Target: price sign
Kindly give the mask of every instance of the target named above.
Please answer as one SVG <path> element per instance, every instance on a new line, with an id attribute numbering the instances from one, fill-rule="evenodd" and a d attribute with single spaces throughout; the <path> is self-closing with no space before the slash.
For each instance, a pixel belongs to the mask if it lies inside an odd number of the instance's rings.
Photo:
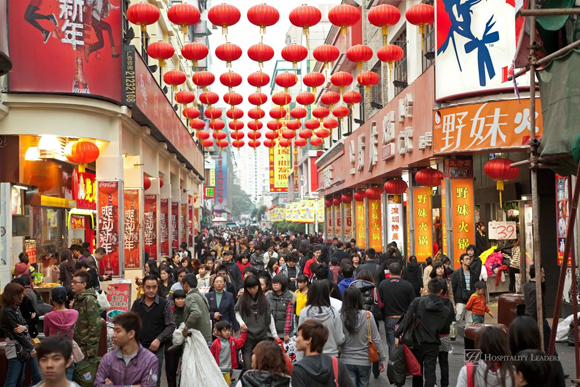
<path id="1" fill-rule="evenodd" d="M 516 232 L 516 222 L 502 222 L 492 221 L 488 223 L 488 234 L 490 240 L 513 240 L 517 239 Z"/>

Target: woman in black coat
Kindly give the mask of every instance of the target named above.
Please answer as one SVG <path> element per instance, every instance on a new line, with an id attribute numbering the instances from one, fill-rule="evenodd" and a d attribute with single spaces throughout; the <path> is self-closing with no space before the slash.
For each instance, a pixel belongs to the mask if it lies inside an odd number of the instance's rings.
<path id="1" fill-rule="evenodd" d="M 420 297 L 421 293 L 421 289 L 423 286 L 423 280 L 422 276 L 421 267 L 418 265 L 416 256 L 410 256 L 407 266 L 403 272 L 402 278 L 408 282 L 412 285 L 415 291 L 417 297 Z"/>
<path id="2" fill-rule="evenodd" d="M 213 286 L 214 290 L 209 292 L 205 295 L 208 301 L 209 307 L 209 316 L 214 326 L 218 322 L 226 320 L 231 323 L 234 332 L 240 331 L 240 327 L 235 315 L 235 300 L 233 294 L 225 290 L 226 282 L 225 278 L 218 274 L 214 279 Z M 221 298 L 218 306 L 218 295 L 221 294 Z"/>

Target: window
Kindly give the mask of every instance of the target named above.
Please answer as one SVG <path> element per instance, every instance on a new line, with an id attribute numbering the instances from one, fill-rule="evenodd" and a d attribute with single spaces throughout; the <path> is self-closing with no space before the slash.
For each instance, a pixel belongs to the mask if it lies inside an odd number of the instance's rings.
<path id="1" fill-rule="evenodd" d="M 435 58 L 435 32 L 434 25 L 426 25 L 425 28 L 425 35 L 423 40 L 422 61 L 422 71 L 425 72 L 430 66 L 434 64 Z"/>
<path id="2" fill-rule="evenodd" d="M 370 101 L 375 103 L 381 105 L 383 104 L 382 97 L 383 82 L 380 82 L 376 85 L 371 87 L 370 100 Z M 381 79 L 381 68 L 382 62 L 380 61 L 379 60 L 371 70 L 371 72 L 378 74 Z"/>
<path id="3" fill-rule="evenodd" d="M 404 52 L 404 56 L 400 61 L 396 63 L 393 72 L 393 82 L 395 82 L 395 95 L 397 95 L 405 89 L 407 82 L 407 42 L 406 31 L 404 31 L 395 39 L 394 44 L 402 48 Z"/>

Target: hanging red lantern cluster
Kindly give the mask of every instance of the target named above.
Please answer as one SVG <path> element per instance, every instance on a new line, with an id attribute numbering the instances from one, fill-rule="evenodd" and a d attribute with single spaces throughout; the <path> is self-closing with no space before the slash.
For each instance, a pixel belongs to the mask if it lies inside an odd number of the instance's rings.
<path id="1" fill-rule="evenodd" d="M 199 61 L 204 59 L 208 56 L 209 51 L 207 46 L 201 43 L 197 42 L 193 42 L 187 44 L 183 46 L 181 52 L 184 58 L 193 62 L 194 69 L 199 68 Z"/>
<path id="2" fill-rule="evenodd" d="M 289 15 L 290 22 L 295 26 L 303 28 L 303 33 L 306 38 L 307 46 L 309 50 L 309 27 L 314 26 L 320 22 L 322 17 L 321 11 L 317 7 L 306 5 L 305 4 L 292 10 Z"/>
<path id="3" fill-rule="evenodd" d="M 381 188 L 377 186 L 375 186 L 368 188 L 365 192 L 365 196 L 370 200 L 377 200 L 381 199 L 381 196 L 383 192 L 382 188 Z"/>
<path id="4" fill-rule="evenodd" d="M 314 135 L 318 138 L 324 139 L 330 136 L 330 131 L 327 129 L 318 129 L 314 131 Z"/>
<path id="5" fill-rule="evenodd" d="M 400 19 L 400 11 L 394 6 L 386 4 L 382 4 L 372 8 L 368 14 L 368 19 L 371 24 L 377 27 L 381 27 L 381 33 L 383 37 L 383 45 L 387 45 L 388 27 L 396 25 Z"/>
<path id="6" fill-rule="evenodd" d="M 337 128 L 338 126 L 338 122 L 336 119 L 330 118 L 328 118 L 324 120 L 323 124 L 324 128 L 328 129 L 330 131 Z M 321 137 L 323 138 L 327 137 L 326 135 L 325 137 Z"/>
<path id="7" fill-rule="evenodd" d="M 499 192 L 500 206 L 502 202 L 502 192 L 504 189 L 504 182 L 511 181 L 515 180 L 519 175 L 521 168 L 517 167 L 512 168 L 510 164 L 515 163 L 511 160 L 503 158 L 499 158 L 488 161 L 484 166 L 484 171 L 485 175 L 496 182 L 496 187 Z"/>
<path id="8" fill-rule="evenodd" d="M 228 27 L 234 25 L 240 21 L 241 15 L 239 9 L 232 5 L 228 4 L 218 4 L 209 9 L 208 14 L 208 18 L 213 25 L 217 26 L 222 28 L 222 34 L 228 35 Z"/>
<path id="9" fill-rule="evenodd" d="M 65 146 L 64 153 L 65 157 L 71 162 L 79 164 L 78 168 L 79 172 L 83 173 L 87 165 L 96 161 L 99 156 L 100 152 L 98 147 L 92 142 L 81 139 L 81 140 L 70 142 Z"/>
<path id="10" fill-rule="evenodd" d="M 300 129 L 301 129 L 302 125 L 299 119 L 294 119 L 286 122 L 286 127 L 291 130 L 296 131 Z"/>
<path id="11" fill-rule="evenodd" d="M 415 180 L 418 185 L 425 187 L 435 187 L 440 185 L 441 181 L 444 177 L 443 173 L 437 169 L 429 168 L 425 168 L 418 171 L 415 176 Z"/>
<path id="12" fill-rule="evenodd" d="M 160 41 L 149 44 L 147 48 L 147 52 L 148 56 L 159 61 L 159 67 L 164 67 L 165 61 L 169 59 L 173 56 L 175 51 L 173 46 L 167 42 Z M 141 4 L 146 4 L 144 3 L 138 3 Z"/>
<path id="13" fill-rule="evenodd" d="M 148 3 L 142 2 L 135 4 L 131 5 L 127 10 L 126 15 L 128 20 L 133 24 L 139 25 L 142 32 L 146 32 L 147 26 L 157 22 L 160 16 L 160 12 L 157 7 Z"/>
<path id="14" fill-rule="evenodd" d="M 408 186 L 406 182 L 404 180 L 400 179 L 393 179 L 386 182 L 385 181 L 384 187 L 384 191 L 388 194 L 393 194 L 400 195 L 407 191 Z"/>
<path id="15" fill-rule="evenodd" d="M 253 24 L 260 27 L 260 34 L 266 34 L 266 27 L 271 26 L 277 23 L 280 17 L 279 13 L 277 9 L 269 5 L 265 4 L 260 4 L 251 7 L 247 13 L 248 20 Z"/>
<path id="16" fill-rule="evenodd" d="M 167 16 L 170 21 L 174 24 L 179 25 L 183 34 L 187 34 L 188 26 L 196 24 L 200 19 L 201 14 L 198 9 L 194 6 L 190 4 L 185 3 L 181 3 L 172 5 L 167 12 Z"/>

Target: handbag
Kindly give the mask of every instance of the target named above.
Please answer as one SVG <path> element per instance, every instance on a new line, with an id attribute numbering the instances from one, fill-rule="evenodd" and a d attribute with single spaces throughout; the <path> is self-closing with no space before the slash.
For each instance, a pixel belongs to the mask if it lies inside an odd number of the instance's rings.
<path id="1" fill-rule="evenodd" d="M 15 347 L 16 355 L 18 360 L 23 363 L 28 361 L 31 357 L 29 351 L 21 345 L 18 341 L 14 340 L 12 341 L 15 343 Z"/>
<path id="2" fill-rule="evenodd" d="M 374 302 L 371 308 L 371 312 L 372 312 L 376 322 L 384 320 L 383 314 L 379 306 L 377 296 L 377 291 L 376 287 L 373 291 Z"/>
<path id="3" fill-rule="evenodd" d="M 407 346 L 403 344 L 402 346 L 403 346 L 405 357 L 406 371 L 407 375 L 419 376 L 423 375 L 421 373 L 421 366 L 413 353 Z"/>
<path id="4" fill-rule="evenodd" d="M 79 363 L 85 359 L 85 357 L 77 342 L 73 339 L 72 342 L 72 354 L 73 362 L 75 363 Z"/>
<path id="5" fill-rule="evenodd" d="M 370 312 L 366 310 L 367 322 L 368 341 L 369 353 L 369 361 L 372 363 L 378 362 L 380 358 L 378 349 L 372 339 L 371 331 L 371 327 Z"/>
<path id="6" fill-rule="evenodd" d="M 95 382 L 97 371 L 102 357 L 92 357 L 88 358 L 80 363 L 76 364 L 74 371 L 73 377 L 73 381 L 77 383 L 80 387 L 93 387 Z"/>
<path id="7" fill-rule="evenodd" d="M 400 343 L 412 347 L 419 344 L 416 329 L 420 323 L 420 319 L 419 319 L 414 312 L 412 316 L 407 316 L 406 314 L 401 317 L 406 323 L 406 324 Z M 404 320 L 408 317 L 409 321 Z"/>
<path id="8" fill-rule="evenodd" d="M 96 292 L 97 298 L 97 300 L 100 306 L 102 311 L 104 311 L 108 310 L 111 306 L 107 298 L 106 292 L 102 290 Z"/>

